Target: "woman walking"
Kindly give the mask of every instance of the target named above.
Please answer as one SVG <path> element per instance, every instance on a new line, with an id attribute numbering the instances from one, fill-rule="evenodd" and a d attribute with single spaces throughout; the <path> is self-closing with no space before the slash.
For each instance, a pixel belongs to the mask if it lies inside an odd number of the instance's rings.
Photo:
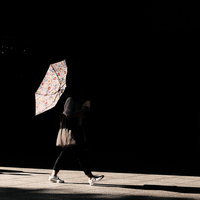
<path id="1" fill-rule="evenodd" d="M 88 163 L 87 158 L 85 154 L 83 146 L 84 138 L 81 125 L 82 125 L 82 119 L 83 113 L 84 113 L 89 110 L 89 107 L 83 104 L 83 102 L 80 96 L 76 97 L 74 95 L 73 99 L 72 97 L 68 97 L 64 105 L 64 109 L 62 117 L 62 120 L 60 124 L 60 128 L 57 139 L 56 145 L 58 146 L 62 146 L 62 150 L 55 163 L 53 169 L 52 173 L 49 177 L 49 181 L 60 183 L 64 183 L 64 180 L 59 179 L 59 177 L 57 176 L 62 164 L 65 157 L 65 153 L 68 151 L 72 151 L 72 152 L 75 156 L 79 162 L 80 166 L 84 172 L 88 179 L 89 184 L 92 185 L 96 182 L 97 182 L 103 179 L 104 175 L 100 176 L 94 176 L 92 173 Z"/>

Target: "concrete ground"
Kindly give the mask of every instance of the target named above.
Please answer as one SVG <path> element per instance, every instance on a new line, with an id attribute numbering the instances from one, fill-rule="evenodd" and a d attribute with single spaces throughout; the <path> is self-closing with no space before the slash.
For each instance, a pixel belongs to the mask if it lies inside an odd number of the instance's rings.
<path id="1" fill-rule="evenodd" d="M 100 182 L 93 186 L 89 186 L 88 182 L 82 171 L 78 171 L 64 170 L 60 171 L 59 176 L 60 178 L 66 181 L 62 184 L 52 183 L 48 181 L 48 177 L 51 172 L 51 169 L 22 168 L 10 167 L 0 167 L 0 200 L 31 200 L 35 199 L 38 200 L 60 200 L 85 199 L 83 200 L 92 199 L 123 199 L 127 200 L 138 199 L 143 199 L 147 200 L 152 199 L 200 199 L 200 177 L 196 176 L 188 176 L 166 175 L 150 174 L 128 173 L 97 172 L 94 172 L 95 175 L 105 175 L 104 179 Z"/>

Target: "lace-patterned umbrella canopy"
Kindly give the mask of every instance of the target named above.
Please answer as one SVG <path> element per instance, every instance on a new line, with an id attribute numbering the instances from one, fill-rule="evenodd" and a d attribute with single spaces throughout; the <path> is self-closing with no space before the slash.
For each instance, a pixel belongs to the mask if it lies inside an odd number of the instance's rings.
<path id="1" fill-rule="evenodd" d="M 52 108 L 56 105 L 62 94 L 63 94 L 66 87 L 66 81 L 67 71 L 67 66 L 65 60 L 62 61 L 54 64 L 52 64 L 50 65 L 48 70 L 43 80 L 35 94 L 36 108 L 35 116 L 36 115 L 40 114 Z"/>

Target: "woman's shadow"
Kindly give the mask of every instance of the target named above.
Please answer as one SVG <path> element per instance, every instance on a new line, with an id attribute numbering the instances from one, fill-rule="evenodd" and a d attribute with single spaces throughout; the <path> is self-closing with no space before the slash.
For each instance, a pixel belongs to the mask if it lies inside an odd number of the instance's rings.
<path id="1" fill-rule="evenodd" d="M 133 189 L 150 190 L 159 190 L 175 192 L 184 193 L 193 193 L 200 194 L 200 188 L 196 187 L 190 187 L 174 186 L 157 185 L 142 185 L 144 186 L 136 185 L 123 185 L 107 184 L 97 184 L 94 186 L 101 187 L 111 187 L 124 188 Z"/>
<path id="2" fill-rule="evenodd" d="M 102 184 L 98 183 L 93 186 L 94 187 L 110 187 L 123 188 L 132 189 L 149 190 L 157 190 L 168 191 L 173 192 L 186 193 L 200 194 L 200 188 L 198 187 L 190 187 L 174 186 L 156 185 L 126 185 L 108 184 Z M 80 184 L 89 185 L 86 183 L 73 183 L 65 182 L 65 184 Z"/>

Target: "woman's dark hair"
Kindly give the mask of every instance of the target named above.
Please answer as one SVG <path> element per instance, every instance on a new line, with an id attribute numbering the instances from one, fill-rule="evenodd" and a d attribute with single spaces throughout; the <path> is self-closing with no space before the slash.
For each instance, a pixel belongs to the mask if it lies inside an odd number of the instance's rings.
<path id="1" fill-rule="evenodd" d="M 75 99 L 84 98 L 85 94 L 84 96 L 85 92 L 83 88 L 78 86 L 73 86 L 75 87 L 67 87 L 66 91 L 65 92 L 67 95 Z"/>

